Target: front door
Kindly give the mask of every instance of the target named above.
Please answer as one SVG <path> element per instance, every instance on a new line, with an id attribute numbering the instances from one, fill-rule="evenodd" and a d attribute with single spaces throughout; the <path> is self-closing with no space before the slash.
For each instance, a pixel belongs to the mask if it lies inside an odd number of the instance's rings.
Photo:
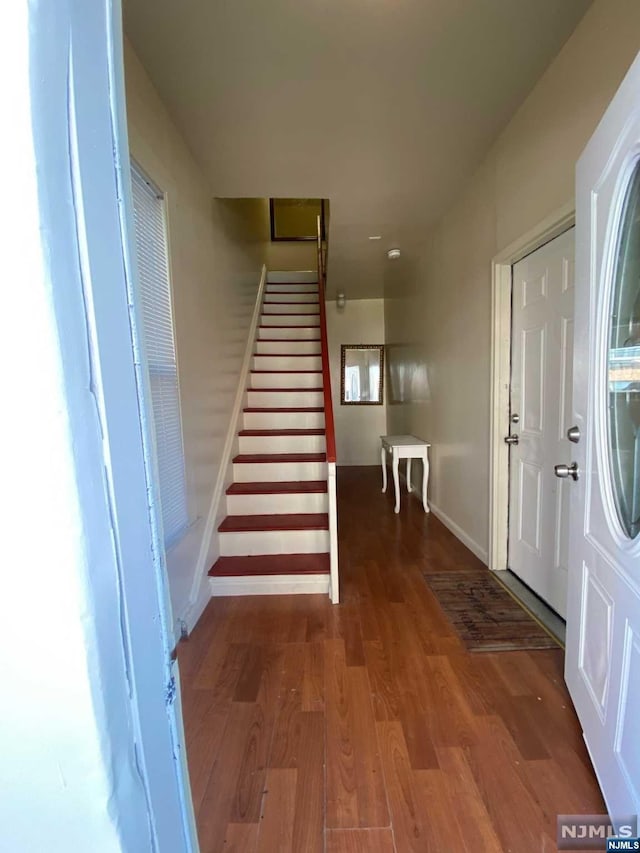
<path id="1" fill-rule="evenodd" d="M 633 66 L 580 159 L 577 168 L 576 296 L 573 419 L 582 436 L 563 463 L 576 466 L 578 480 L 567 479 L 571 492 L 568 612 L 565 675 L 611 817 L 640 813 L 640 737 L 637 730 L 640 711 L 640 423 L 640 98 L 640 56 Z"/>
<path id="2" fill-rule="evenodd" d="M 510 405 L 511 425 L 509 535 L 509 568 L 564 618 L 566 611 L 568 544 L 568 485 L 554 477 L 554 464 L 569 453 L 567 434 L 572 414 L 571 404 L 574 289 L 574 255 L 575 229 L 571 228 L 514 265 L 512 279 L 512 368 Z"/>

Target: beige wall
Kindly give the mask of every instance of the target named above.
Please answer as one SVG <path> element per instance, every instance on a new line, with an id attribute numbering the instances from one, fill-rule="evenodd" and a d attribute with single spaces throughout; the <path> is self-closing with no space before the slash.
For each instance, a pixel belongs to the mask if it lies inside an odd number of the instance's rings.
<path id="1" fill-rule="evenodd" d="M 286 271 L 313 270 L 317 269 L 317 250 L 315 241 L 300 241 L 298 242 L 269 242 L 268 249 L 268 266 L 270 270 L 279 270 Z"/>
<path id="2" fill-rule="evenodd" d="M 438 514 L 484 559 L 488 545 L 491 259 L 501 250 L 574 197 L 574 170 L 576 161 L 640 47 L 640 4 L 635 0 L 596 0 L 567 43 L 512 119 L 449 212 L 426 237 L 421 250 L 388 267 L 385 285 L 385 332 L 397 373 L 405 376 L 408 400 L 388 407 L 390 432 L 414 432 L 433 442 L 430 497 Z"/>
<path id="3" fill-rule="evenodd" d="M 168 115 L 146 73 L 129 44 L 125 42 L 125 65 L 129 143 L 132 156 L 166 194 L 170 249 L 170 258 L 189 508 L 192 526 L 186 537 L 167 555 L 174 618 L 182 618 L 187 614 L 196 565 L 229 424 L 247 334 L 268 241 L 268 204 L 266 200 L 213 200 L 209 184 Z"/>
<path id="4" fill-rule="evenodd" d="M 386 405 L 376 406 L 344 406 L 340 404 L 341 344 L 384 344 L 384 303 L 382 299 L 348 300 L 343 310 L 337 310 L 335 301 L 327 301 L 327 333 L 330 361 L 338 465 L 379 465 L 380 453 L 380 435 L 386 434 Z"/>

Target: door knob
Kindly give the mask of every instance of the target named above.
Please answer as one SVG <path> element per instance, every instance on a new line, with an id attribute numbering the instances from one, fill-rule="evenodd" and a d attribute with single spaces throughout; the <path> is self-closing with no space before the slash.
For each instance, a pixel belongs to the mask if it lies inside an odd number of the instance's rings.
<path id="1" fill-rule="evenodd" d="M 517 435 L 509 435 L 504 438 L 505 443 L 509 445 L 515 445 L 519 444 L 519 436 Z"/>
<path id="2" fill-rule="evenodd" d="M 578 464 L 574 462 L 569 465 L 565 464 L 561 464 L 555 465 L 554 471 L 556 477 L 564 479 L 570 477 L 576 482 L 579 478 Z"/>

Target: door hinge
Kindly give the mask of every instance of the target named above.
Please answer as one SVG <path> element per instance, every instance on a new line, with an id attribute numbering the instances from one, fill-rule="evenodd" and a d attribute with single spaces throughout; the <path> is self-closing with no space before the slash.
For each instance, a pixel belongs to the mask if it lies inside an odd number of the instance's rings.
<path id="1" fill-rule="evenodd" d="M 169 680 L 165 689 L 165 704 L 167 707 L 173 704 L 175 700 L 176 692 L 176 684 L 175 677 L 171 676 L 170 680 Z"/>

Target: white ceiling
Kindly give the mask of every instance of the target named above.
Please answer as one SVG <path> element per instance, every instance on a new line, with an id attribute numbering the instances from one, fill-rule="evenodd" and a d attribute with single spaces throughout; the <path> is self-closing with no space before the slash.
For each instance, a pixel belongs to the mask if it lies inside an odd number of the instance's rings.
<path id="1" fill-rule="evenodd" d="M 395 244 L 408 249 L 446 209 L 505 124 L 575 27 L 592 0 L 165 0 L 125 0 L 125 31 L 211 183 L 216 196 L 326 197 L 331 200 L 330 288 L 344 290 L 349 298 L 382 296 L 385 250 Z M 368 235 L 383 236 L 381 242 L 369 242 Z"/>

